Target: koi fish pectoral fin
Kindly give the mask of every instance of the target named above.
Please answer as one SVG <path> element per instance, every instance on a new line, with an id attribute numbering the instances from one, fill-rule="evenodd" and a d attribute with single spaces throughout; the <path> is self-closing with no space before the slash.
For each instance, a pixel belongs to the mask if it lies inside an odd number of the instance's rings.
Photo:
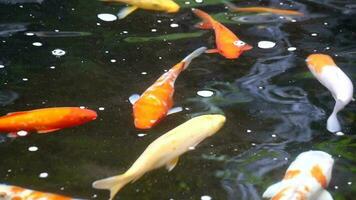
<path id="1" fill-rule="evenodd" d="M 213 53 L 219 53 L 219 50 L 217 49 L 209 49 L 204 52 L 210 54 Z"/>
<path id="2" fill-rule="evenodd" d="M 129 6 L 127 7 L 126 7 L 120 10 L 117 15 L 119 19 L 122 19 L 126 17 L 133 12 L 139 8 L 135 6 Z"/>
<path id="3" fill-rule="evenodd" d="M 333 200 L 333 198 L 330 193 L 326 190 L 322 190 L 321 193 L 315 200 Z"/>
<path id="4" fill-rule="evenodd" d="M 129 97 L 129 101 L 131 104 L 135 104 L 140 97 L 140 95 L 138 94 L 134 94 Z"/>
<path id="5" fill-rule="evenodd" d="M 42 130 L 36 131 L 41 134 L 53 132 L 61 129 L 59 128 L 55 129 L 50 129 Z"/>
<path id="6" fill-rule="evenodd" d="M 181 107 L 175 107 L 171 109 L 170 109 L 167 114 L 168 115 L 169 115 L 181 112 L 183 111 L 183 108 Z"/>
<path id="7" fill-rule="evenodd" d="M 286 187 L 285 181 L 281 181 L 283 182 L 279 182 L 275 184 L 274 184 L 267 188 L 267 190 L 263 193 L 262 197 L 265 198 L 271 198 Z"/>
<path id="8" fill-rule="evenodd" d="M 179 160 L 179 157 L 176 158 L 170 161 L 166 164 L 166 168 L 169 172 L 174 169 L 177 164 Z"/>

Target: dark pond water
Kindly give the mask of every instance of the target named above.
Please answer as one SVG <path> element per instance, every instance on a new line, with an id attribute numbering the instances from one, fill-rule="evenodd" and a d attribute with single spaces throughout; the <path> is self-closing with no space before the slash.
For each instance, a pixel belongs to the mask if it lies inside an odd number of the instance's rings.
<path id="1" fill-rule="evenodd" d="M 238 5 L 256 5 L 295 9 L 305 13 L 304 17 L 283 17 L 267 14 L 242 14 L 228 12 L 219 0 L 205 0 L 197 6 L 213 15 L 254 48 L 236 60 L 228 60 L 218 55 L 203 55 L 195 60 L 176 82 L 175 105 L 187 108 L 182 112 L 169 116 L 154 128 L 148 131 L 139 131 L 133 127 L 132 110 L 127 98 L 134 93 L 141 93 L 159 76 L 193 50 L 204 45 L 214 47 L 213 32 L 197 30 L 193 26 L 198 20 L 188 8 L 198 4 L 193 1 L 178 1 L 183 7 L 179 13 L 173 14 L 138 11 L 121 21 L 105 22 L 97 18 L 98 13 L 116 13 L 121 5 L 107 5 L 97 1 L 73 0 L 0 0 L 0 114 L 16 111 L 58 106 L 84 106 L 98 111 L 99 116 L 97 120 L 82 126 L 42 135 L 33 134 L 29 136 L 12 140 L 2 137 L 0 145 L 0 182 L 43 191 L 90 199 L 108 199 L 108 192 L 91 189 L 91 183 L 95 180 L 124 172 L 154 139 L 193 116 L 203 113 L 224 113 L 229 121 L 217 135 L 204 141 L 197 149 L 182 156 L 177 167 L 170 174 L 163 168 L 147 174 L 138 181 L 125 187 L 119 194 L 120 199 L 199 199 L 205 195 L 218 199 L 258 200 L 268 186 L 280 180 L 291 161 L 300 153 L 311 149 L 326 151 L 335 159 L 333 177 L 328 189 L 336 200 L 351 200 L 356 194 L 356 142 L 355 103 L 350 104 L 339 114 L 346 136 L 336 136 L 328 132 L 325 127 L 326 120 L 333 107 L 334 101 L 329 93 L 309 72 L 304 61 L 307 55 L 318 52 L 330 54 L 346 74 L 356 81 L 356 2 L 352 0 L 244 1 L 234 1 Z M 275 47 L 268 49 L 257 48 L 258 41 L 271 41 L 276 43 Z M 215 95 L 207 99 L 197 95 L 197 90 L 213 90 Z M 58 49 L 65 51 L 65 56 L 54 56 L 52 51 Z M 48 173 L 48 178 L 40 178 L 40 173 Z M 30 152 L 29 147 L 38 147 L 38 151 Z"/>

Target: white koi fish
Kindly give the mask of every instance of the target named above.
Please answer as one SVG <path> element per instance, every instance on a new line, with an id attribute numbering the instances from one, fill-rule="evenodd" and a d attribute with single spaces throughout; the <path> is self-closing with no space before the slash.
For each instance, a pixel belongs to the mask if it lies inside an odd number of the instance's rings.
<path id="1" fill-rule="evenodd" d="M 306 60 L 308 67 L 312 73 L 319 81 L 323 85 L 330 91 L 332 95 L 336 102 L 332 113 L 329 117 L 327 121 L 327 127 L 328 131 L 333 132 L 337 132 L 341 130 L 341 126 L 337 118 L 337 113 L 341 110 L 352 100 L 353 92 L 353 85 L 349 77 L 338 67 L 330 56 L 323 54 L 311 54 Z"/>
<path id="2" fill-rule="evenodd" d="M 110 190 L 110 200 L 113 199 L 117 192 L 128 183 L 136 181 L 147 172 L 166 165 L 167 170 L 170 171 L 177 165 L 179 156 L 192 149 L 206 138 L 215 134 L 223 125 L 226 119 L 224 115 L 203 115 L 191 119 L 175 128 L 153 141 L 133 164 L 124 174 L 107 178 L 102 180 L 96 181 L 93 183 L 93 187 L 97 189 L 105 189 Z"/>
<path id="3" fill-rule="evenodd" d="M 283 180 L 269 187 L 263 194 L 263 198 L 271 198 L 271 200 L 333 200 L 333 199 L 329 192 L 325 189 L 328 185 L 331 179 L 332 169 L 334 161 L 330 155 L 324 152 L 320 151 L 308 151 L 302 153 L 293 161 L 289 167 L 286 172 Z"/>

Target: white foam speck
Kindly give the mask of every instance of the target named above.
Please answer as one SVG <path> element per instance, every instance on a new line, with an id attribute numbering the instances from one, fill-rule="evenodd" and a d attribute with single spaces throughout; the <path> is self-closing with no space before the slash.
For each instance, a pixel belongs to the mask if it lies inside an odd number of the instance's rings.
<path id="1" fill-rule="evenodd" d="M 55 69 L 55 66 L 51 66 L 50 69 Z"/>
<path id="2" fill-rule="evenodd" d="M 311 36 L 315 37 L 319 35 L 317 33 L 313 33 L 312 32 Z"/>
<path id="3" fill-rule="evenodd" d="M 336 132 L 335 134 L 338 136 L 343 136 L 346 135 L 342 132 Z"/>
<path id="4" fill-rule="evenodd" d="M 127 31 L 123 31 L 124 34 L 127 34 L 129 32 Z"/>
<path id="5" fill-rule="evenodd" d="M 28 81 L 28 78 L 24 78 L 21 80 L 25 81 Z"/>
<path id="6" fill-rule="evenodd" d="M 113 15 L 114 14 L 103 13 L 102 14 L 98 14 L 97 17 L 103 21 L 104 21 L 108 22 L 117 20 L 117 16 Z"/>
<path id="7" fill-rule="evenodd" d="M 195 148 L 196 147 L 192 146 L 187 149 L 191 150 L 195 150 Z"/>
<path id="8" fill-rule="evenodd" d="M 50 175 L 48 173 L 44 172 L 42 173 L 40 173 L 39 176 L 41 178 L 46 178 Z"/>
<path id="9" fill-rule="evenodd" d="M 170 27 L 174 28 L 179 27 L 179 25 L 175 23 L 172 23 L 171 25 L 170 23 Z"/>
<path id="10" fill-rule="evenodd" d="M 101 111 L 106 110 L 104 109 L 106 108 L 102 107 L 97 108 Z"/>
<path id="11" fill-rule="evenodd" d="M 157 23 L 162 23 L 162 21 L 161 20 L 157 20 Z"/>
<path id="12" fill-rule="evenodd" d="M 19 132 L 18 130 L 17 135 L 22 137 L 28 135 L 28 132 L 23 130 L 20 131 Z"/>
<path id="13" fill-rule="evenodd" d="M 139 137 L 143 137 L 147 135 L 148 134 L 141 133 L 136 135 Z"/>
<path id="14" fill-rule="evenodd" d="M 336 189 L 340 188 L 338 186 L 334 186 L 335 190 Z"/>
<path id="15" fill-rule="evenodd" d="M 270 135 L 274 138 L 278 137 L 274 134 Z"/>
<path id="16" fill-rule="evenodd" d="M 52 55 L 57 56 L 55 57 L 60 57 L 66 54 L 66 52 L 64 50 L 60 49 L 55 49 L 52 51 Z"/>
<path id="17" fill-rule="evenodd" d="M 210 97 L 214 95 L 214 92 L 213 91 L 205 90 L 200 90 L 202 91 L 198 91 L 197 94 L 198 95 L 202 97 Z"/>
<path id="18" fill-rule="evenodd" d="M 196 3 L 203 3 L 203 0 L 195 0 Z"/>
<path id="19" fill-rule="evenodd" d="M 212 197 L 211 197 L 207 195 L 203 195 L 205 196 L 201 196 L 201 200 L 212 200 Z"/>
<path id="20" fill-rule="evenodd" d="M 30 32 L 25 33 L 26 36 L 34 36 L 34 33 Z"/>
<path id="21" fill-rule="evenodd" d="M 271 41 L 262 41 L 258 42 L 258 47 L 262 49 L 269 49 L 275 47 L 276 43 Z"/>
<path id="22" fill-rule="evenodd" d="M 110 62 L 115 63 L 116 61 L 116 59 L 111 59 Z"/>
<path id="23" fill-rule="evenodd" d="M 0 64 L 0 68 L 5 68 L 5 66 Z"/>
<path id="24" fill-rule="evenodd" d="M 186 0 L 185 4 L 188 5 L 191 3 L 187 1 Z"/>
<path id="25" fill-rule="evenodd" d="M 351 185 L 352 185 L 352 182 L 349 182 L 346 184 Z"/>
<path id="26" fill-rule="evenodd" d="M 290 51 L 294 51 L 298 48 L 294 47 L 290 47 L 286 50 Z"/>
<path id="27" fill-rule="evenodd" d="M 39 148 L 35 146 L 32 146 L 28 148 L 28 151 L 33 152 L 38 151 Z"/>
<path id="28" fill-rule="evenodd" d="M 245 131 L 248 133 L 251 133 L 253 131 L 249 129 Z"/>
<path id="29" fill-rule="evenodd" d="M 148 73 L 146 72 L 141 72 L 142 75 L 146 75 Z"/>
<path id="30" fill-rule="evenodd" d="M 157 29 L 151 29 L 151 32 L 157 32 Z"/>
<path id="31" fill-rule="evenodd" d="M 43 44 L 39 42 L 35 42 L 31 44 L 34 46 L 35 46 L 39 47 L 43 45 Z"/>
<path id="32" fill-rule="evenodd" d="M 85 106 L 81 106 L 78 108 L 82 109 L 85 109 Z"/>

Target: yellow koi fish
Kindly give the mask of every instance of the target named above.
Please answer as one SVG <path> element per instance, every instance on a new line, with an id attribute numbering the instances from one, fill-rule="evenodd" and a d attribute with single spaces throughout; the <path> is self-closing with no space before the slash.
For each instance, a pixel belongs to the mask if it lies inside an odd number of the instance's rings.
<path id="1" fill-rule="evenodd" d="M 330 182 L 334 161 L 330 155 L 324 152 L 320 151 L 308 151 L 302 153 L 293 161 L 289 167 L 286 172 L 283 180 L 269 187 L 263 194 L 263 198 L 269 198 L 272 200 L 333 200 L 333 199 L 329 192 L 325 190 L 329 183 Z"/>
<path id="2" fill-rule="evenodd" d="M 160 167 L 165 166 L 169 172 L 177 165 L 179 156 L 192 149 L 206 138 L 215 134 L 223 125 L 226 119 L 224 115 L 203 115 L 191 119 L 161 136 L 151 143 L 134 163 L 124 174 L 107 178 L 102 180 L 96 181 L 93 183 L 93 187 L 97 189 L 105 189 L 110 190 L 110 200 L 113 199 L 117 192 L 128 183 L 135 181 L 145 174 L 145 173 Z"/>
<path id="3" fill-rule="evenodd" d="M 352 100 L 353 94 L 353 86 L 352 82 L 348 76 L 337 66 L 333 60 L 329 55 L 321 54 L 311 54 L 306 60 L 309 69 L 322 85 L 323 85 L 330 91 L 332 95 L 335 100 L 335 105 L 333 111 L 329 117 L 327 121 L 327 130 L 331 132 L 337 132 L 341 130 L 341 126 L 337 118 L 337 113 L 341 110 Z"/>
<path id="4" fill-rule="evenodd" d="M 267 13 L 271 13 L 279 15 L 292 15 L 303 16 L 304 14 L 298 11 L 282 9 L 273 8 L 263 7 L 238 7 L 233 4 L 229 2 L 224 2 L 225 4 L 231 11 L 236 12 L 248 12 Z"/>
<path id="5" fill-rule="evenodd" d="M 123 9 L 119 11 L 118 16 L 119 20 L 124 18 L 133 12 L 138 9 L 152 10 L 157 11 L 161 11 L 169 13 L 173 13 L 178 12 L 180 8 L 178 4 L 171 0 L 101 0 L 99 1 L 112 3 L 113 2 L 118 2 L 127 4 L 132 6 L 125 7 L 124 9 Z"/>

